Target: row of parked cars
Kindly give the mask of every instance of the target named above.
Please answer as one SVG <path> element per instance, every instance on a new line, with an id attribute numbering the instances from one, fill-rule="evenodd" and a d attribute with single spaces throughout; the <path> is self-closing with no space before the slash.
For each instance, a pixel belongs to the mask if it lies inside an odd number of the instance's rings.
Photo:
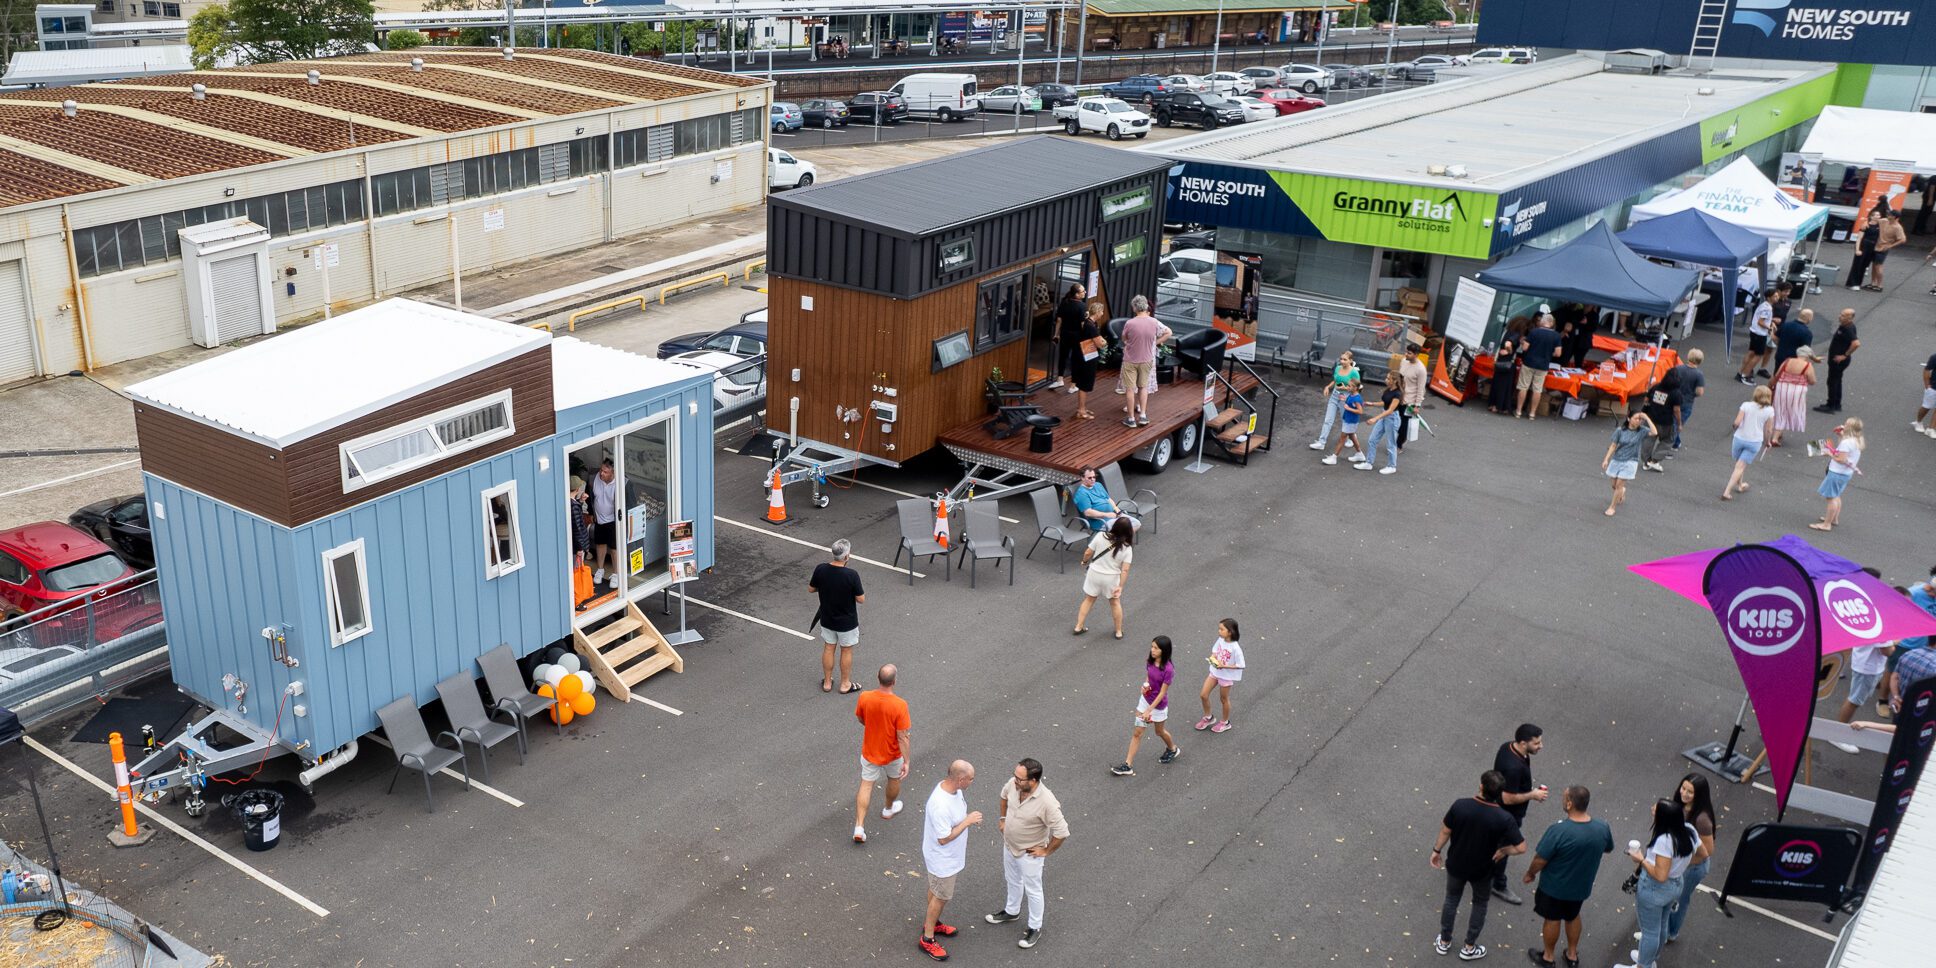
<path id="1" fill-rule="evenodd" d="M 159 620 L 159 605 L 152 594 L 122 595 L 117 593 L 139 584 L 132 579 L 155 564 L 145 496 L 136 493 L 93 503 L 74 511 L 67 522 L 43 521 L 0 530 L 0 683 L 19 676 L 38 666 L 81 651 L 93 641 L 106 641 Z"/>

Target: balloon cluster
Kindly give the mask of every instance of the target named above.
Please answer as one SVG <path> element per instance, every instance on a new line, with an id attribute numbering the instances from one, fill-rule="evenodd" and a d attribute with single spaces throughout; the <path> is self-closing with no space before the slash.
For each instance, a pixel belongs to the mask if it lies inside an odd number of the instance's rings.
<path id="1" fill-rule="evenodd" d="M 564 652 L 552 661 L 538 665 L 532 674 L 537 694 L 554 700 L 549 714 L 558 725 L 568 724 L 577 716 L 589 715 L 596 707 L 595 695 L 596 681 L 589 671 L 583 671 L 581 660 L 576 654 Z"/>

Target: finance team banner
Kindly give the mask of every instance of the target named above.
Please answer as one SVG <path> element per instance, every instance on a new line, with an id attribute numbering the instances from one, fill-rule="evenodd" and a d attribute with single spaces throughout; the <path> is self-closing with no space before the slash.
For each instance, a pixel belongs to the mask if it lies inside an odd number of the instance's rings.
<path id="1" fill-rule="evenodd" d="M 1936 66 L 1936 7 L 1925 0 L 1734 0 L 1728 5 L 1717 52 L 1722 57 L 1891 65 Z M 1674 52 L 1686 51 L 1693 36 L 1696 17 L 1703 4 L 1695 0 L 1488 0 L 1480 18 L 1477 39 L 1483 45 L 1505 44 L 1592 50 L 1650 48 Z"/>

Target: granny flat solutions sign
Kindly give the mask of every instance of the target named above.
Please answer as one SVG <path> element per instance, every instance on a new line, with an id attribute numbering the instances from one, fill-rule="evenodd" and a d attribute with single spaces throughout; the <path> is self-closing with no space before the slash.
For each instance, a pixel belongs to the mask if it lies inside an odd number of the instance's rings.
<path id="1" fill-rule="evenodd" d="M 1497 206 L 1496 196 L 1464 190 L 1405 185 L 1190 162 L 1171 168 L 1166 217 L 1172 220 L 1318 237 L 1337 242 L 1384 246 L 1406 250 L 1476 258 L 1489 256 L 1491 243 L 1489 222 Z"/>
<path id="2" fill-rule="evenodd" d="M 1928 66 L 1936 65 L 1936 7 L 1923 0 L 1732 0 L 1718 44 L 1718 56 L 1763 59 Z M 1672 51 L 1686 51 L 1702 3 L 1690 0 L 1488 0 L 1478 28 L 1479 43 L 1503 43 L 1595 50 L 1650 48 Z"/>

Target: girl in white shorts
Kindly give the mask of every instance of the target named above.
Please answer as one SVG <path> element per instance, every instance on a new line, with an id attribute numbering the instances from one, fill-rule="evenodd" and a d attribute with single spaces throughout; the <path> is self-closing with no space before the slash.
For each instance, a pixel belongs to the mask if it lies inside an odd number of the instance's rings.
<path id="1" fill-rule="evenodd" d="M 1230 693 L 1232 686 L 1242 678 L 1246 660 L 1241 646 L 1238 624 L 1234 618 L 1225 618 L 1219 621 L 1217 640 L 1208 659 L 1210 670 L 1199 693 L 1204 716 L 1193 727 L 1199 731 L 1207 729 L 1219 733 L 1231 730 Z M 1212 715 L 1210 699 L 1214 687 L 1220 693 L 1222 717 L 1219 721 Z"/>

